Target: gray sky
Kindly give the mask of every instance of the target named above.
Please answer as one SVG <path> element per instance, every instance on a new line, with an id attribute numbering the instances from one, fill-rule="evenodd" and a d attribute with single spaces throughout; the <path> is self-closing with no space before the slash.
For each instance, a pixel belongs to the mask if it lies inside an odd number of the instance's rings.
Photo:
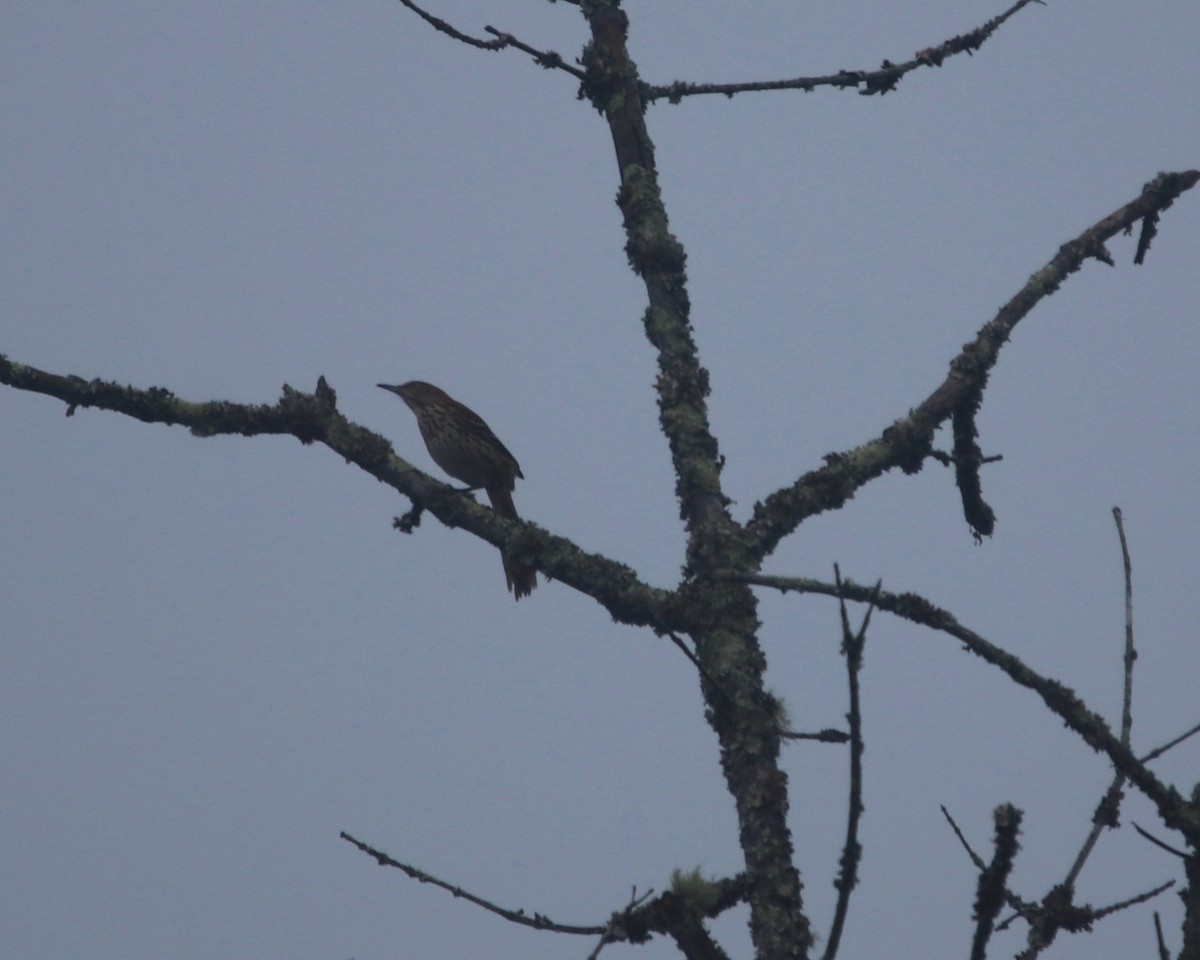
<path id="1" fill-rule="evenodd" d="M 0 650 L 0 953 L 27 958 L 585 957 L 593 942 L 524 931 L 373 864 L 337 838 L 343 829 L 480 895 L 563 922 L 595 923 L 678 868 L 738 869 L 735 822 L 691 666 L 667 642 L 622 626 L 565 586 L 544 583 L 528 602 L 511 603 L 494 549 L 428 519 L 412 538 L 389 528 L 408 503 L 323 449 L 280 438 L 198 440 L 185 433 L 7 390 L 0 392 L 0 601 L 5 631 Z M 399 453 L 435 473 L 407 409 L 373 384 L 426 378 L 480 412 L 522 463 L 521 513 L 665 587 L 677 581 L 683 540 L 653 395 L 654 359 L 641 331 L 641 287 L 625 265 L 608 131 L 565 74 L 542 71 L 518 53 L 480 53 L 440 37 L 396 3 L 9 3 L 0 44 L 4 245 L 0 353 L 53 371 L 170 388 L 189 400 L 275 401 L 284 382 L 308 391 L 324 373 L 348 416 L 392 438 Z M 1068 238 L 1131 199 L 1154 174 L 1200 163 L 1199 8 L 1194 1 L 1058 3 L 1026 9 L 976 55 L 912 75 L 883 99 L 830 90 L 691 100 L 649 111 L 671 223 L 688 251 L 695 333 L 713 380 L 711 411 L 737 516 L 827 454 L 865 441 L 928 394 L 961 344 Z M 1005 456 L 983 479 L 999 528 L 981 548 L 971 541 L 947 470 L 880 479 L 840 512 L 806 523 L 767 564 L 769 572 L 829 577 L 834 560 L 853 578 L 920 592 L 1118 719 L 1122 622 L 1120 563 L 1110 507 L 1123 506 L 1134 551 L 1139 657 L 1134 746 L 1145 751 L 1196 722 L 1198 556 L 1200 196 L 1188 195 L 1167 213 L 1146 266 L 1132 267 L 1133 239 L 1113 242 L 1116 270 L 1092 262 L 1020 326 L 993 377 L 980 421 L 984 451 Z M 993 806 L 1008 800 L 1027 811 L 1015 886 L 1036 898 L 1065 874 L 1110 771 L 1026 693 L 949 641 L 879 616 L 866 649 L 866 855 L 843 954 L 965 955 L 975 875 L 937 810 L 946 803 L 979 849 L 987 848 Z M 647 80 L 731 81 L 872 68 L 982 24 L 1001 4 L 919 0 L 907 4 L 631 3 L 631 49 Z M 833 604 L 765 595 L 761 610 L 771 683 L 802 730 L 841 724 L 846 707 Z M 827 930 L 844 818 L 845 750 L 804 745 L 787 749 L 797 856 L 817 929 Z M 486 23 L 573 59 L 586 37 L 573 6 L 461 1 L 433 9 L 479 35 Z M 1178 875 L 1175 862 L 1127 832 L 1104 840 L 1080 886 L 1080 900 L 1103 905 Z M 1150 952 L 1152 913 L 1144 907 L 1057 948 L 1059 958 Z M 1200 770 L 1195 741 L 1155 765 L 1161 777 L 1189 788 Z M 717 927 L 734 952 L 748 944 L 741 912 Z M 1176 945 L 1179 915 L 1171 894 L 1157 902 Z M 1133 797 L 1124 817 L 1154 828 L 1154 812 Z M 659 941 L 638 956 L 676 955 Z"/>

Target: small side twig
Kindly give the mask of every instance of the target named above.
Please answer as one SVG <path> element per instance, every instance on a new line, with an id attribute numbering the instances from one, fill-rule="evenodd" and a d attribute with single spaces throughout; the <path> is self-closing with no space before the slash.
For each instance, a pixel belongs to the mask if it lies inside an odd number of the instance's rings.
<path id="1" fill-rule="evenodd" d="M 814 732 L 801 732 L 786 730 L 780 732 L 781 739 L 802 740 L 810 740 L 824 743 L 841 744 L 850 742 L 850 733 L 833 728 L 827 728 Z"/>
<path id="2" fill-rule="evenodd" d="M 986 865 L 982 858 L 973 849 L 960 828 L 944 804 L 939 808 L 974 865 L 980 870 L 985 869 Z"/>
<path id="3" fill-rule="evenodd" d="M 1131 823 L 1137 833 L 1150 842 L 1161 849 L 1185 861 L 1189 860 L 1189 854 L 1173 847 L 1154 836 L 1135 822 Z"/>
<path id="4" fill-rule="evenodd" d="M 1159 747 L 1154 749 L 1140 758 L 1141 763 L 1147 763 L 1161 756 L 1168 751 L 1198 733 L 1200 733 L 1200 722 L 1188 730 Z"/>
<path id="5" fill-rule="evenodd" d="M 678 635 L 671 631 L 665 631 L 665 635 L 677 646 L 692 663 L 700 674 L 703 680 L 707 683 L 718 693 L 728 701 L 732 702 L 730 697 L 704 667 L 696 655 Z"/>
<path id="6" fill-rule="evenodd" d="M 1092 911 L 1092 919 L 1098 920 L 1112 914 L 1148 901 L 1172 888 L 1176 885 L 1176 881 L 1170 880 L 1152 889 L 1101 908 L 1097 908 Z"/>
<path id="7" fill-rule="evenodd" d="M 1123 514 L 1119 507 L 1113 507 L 1112 511 L 1119 538 L 1123 562 L 1125 618 L 1125 662 L 1121 735 L 1122 743 L 1129 747 L 1132 724 L 1132 696 L 1133 668 L 1137 655 L 1134 642 L 1133 621 L 1132 572 L 1131 559 L 1123 522 Z"/>

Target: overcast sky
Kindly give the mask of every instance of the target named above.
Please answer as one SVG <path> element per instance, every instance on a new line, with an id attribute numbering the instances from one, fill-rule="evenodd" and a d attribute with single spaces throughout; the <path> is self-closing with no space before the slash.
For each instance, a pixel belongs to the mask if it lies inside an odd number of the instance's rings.
<path id="1" fill-rule="evenodd" d="M 737 872 L 736 824 L 692 667 L 667 641 L 613 623 L 593 602 L 554 582 L 514 605 L 493 548 L 428 518 L 411 538 L 390 529 L 409 503 L 326 450 L 275 437 L 209 439 L 51 400 L 0 389 L 0 954 L 25 958 L 584 958 L 594 941 L 523 930 L 374 863 L 337 838 L 341 829 L 500 904 L 570 923 L 601 923 L 636 890 L 664 889 L 674 868 Z M 398 454 L 435 473 L 408 411 L 375 383 L 429 379 L 482 414 L 525 469 L 515 500 L 523 515 L 670 588 L 678 580 L 684 542 L 653 391 L 655 360 L 641 330 L 644 291 L 626 266 L 608 129 L 565 74 L 449 41 L 394 2 L 7 2 L 0 44 L 1 353 L 51 371 L 170 389 L 187 399 L 269 403 L 326 375 L 348 417 L 393 439 Z M 712 378 L 710 409 L 737 518 L 823 457 L 866 441 L 929 394 L 958 348 L 1068 239 L 1135 196 L 1157 172 L 1200 166 L 1200 4 L 1057 1 L 1025 9 L 977 54 L 912 74 L 886 98 L 825 89 L 656 104 L 647 115 L 672 225 L 688 253 L 695 335 Z M 1149 750 L 1200 720 L 1198 647 L 1200 193 L 1168 210 L 1145 267 L 1133 267 L 1134 238 L 1113 241 L 1116 269 L 1091 262 L 1019 327 L 992 378 L 979 424 L 998 531 L 976 547 L 946 469 L 881 478 L 838 513 L 809 521 L 767 562 L 768 572 L 829 578 L 835 560 L 851 578 L 921 593 L 1119 721 L 1123 605 L 1113 505 L 1124 508 L 1134 559 L 1138 658 L 1134 749 Z M 1035 899 L 1066 874 L 1111 771 L 1028 694 L 947 639 L 877 616 L 865 653 L 866 853 L 842 955 L 964 956 L 969 948 L 974 871 L 938 812 L 944 803 L 985 853 L 995 805 L 1010 801 L 1027 812 L 1014 886 Z M 718 3 L 630 3 L 632 52 L 648 82 L 756 80 L 877 67 L 982 24 L 1001 3 Z M 846 708 L 835 607 L 828 599 L 762 596 L 768 677 L 800 730 L 842 725 Z M 828 930 L 845 809 L 846 750 L 805 744 L 786 748 L 798 861 L 817 930 Z M 587 36 L 573 5 L 461 0 L 430 8 L 479 36 L 487 23 L 573 60 Z M 1078 889 L 1098 906 L 1181 876 L 1176 861 L 1126 830 L 1103 840 Z M 1057 947 L 1057 957 L 1150 955 L 1153 909 L 1143 906 Z M 1189 741 L 1154 766 L 1185 791 L 1200 778 L 1200 742 Z M 735 956 L 749 947 L 740 910 L 716 926 Z M 1156 902 L 1176 947 L 1180 914 L 1171 893 Z M 1154 811 L 1133 796 L 1123 818 L 1156 829 Z M 675 957 L 664 941 L 606 956 Z"/>

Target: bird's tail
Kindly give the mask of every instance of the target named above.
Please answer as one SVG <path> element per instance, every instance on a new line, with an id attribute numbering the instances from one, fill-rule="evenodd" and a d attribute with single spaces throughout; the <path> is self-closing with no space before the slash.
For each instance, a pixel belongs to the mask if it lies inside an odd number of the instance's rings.
<path id="1" fill-rule="evenodd" d="M 523 564 L 501 551 L 502 561 L 509 591 L 513 593 L 516 600 L 529 595 L 537 585 L 536 570 Z M 488 487 L 487 493 L 493 509 L 498 514 L 509 519 L 519 519 L 512 497 L 511 491 L 497 487 Z"/>

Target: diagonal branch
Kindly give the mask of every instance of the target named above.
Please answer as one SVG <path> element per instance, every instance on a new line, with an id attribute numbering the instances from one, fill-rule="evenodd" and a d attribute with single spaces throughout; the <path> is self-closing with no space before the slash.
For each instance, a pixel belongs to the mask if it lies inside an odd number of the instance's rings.
<path id="1" fill-rule="evenodd" d="M 901 79 L 910 72 L 919 68 L 933 66 L 940 67 L 946 58 L 961 53 L 972 55 L 1006 21 L 1030 3 L 1044 4 L 1044 0 L 1018 0 L 1011 8 L 974 30 L 918 52 L 913 59 L 901 64 L 893 64 L 886 59 L 877 71 L 839 71 L 833 75 L 794 78 L 783 80 L 704 84 L 677 82 L 663 86 L 644 86 L 643 97 L 647 103 L 664 98 L 675 105 L 688 96 L 720 94 L 730 97 L 737 93 L 795 89 L 810 92 L 818 87 L 858 88 L 861 95 L 885 94 L 895 89 Z"/>
<path id="2" fill-rule="evenodd" d="M 746 531 L 752 538 L 751 549 L 761 558 L 772 553 L 780 541 L 809 517 L 843 506 L 863 485 L 897 466 L 909 474 L 919 471 L 930 454 L 934 431 L 964 405 L 977 402 L 986 386 L 988 375 L 1017 324 L 1090 258 L 1111 260 L 1104 245 L 1117 233 L 1130 231 L 1139 221 L 1150 222 L 1200 180 L 1200 170 L 1162 174 L 1145 185 L 1140 196 L 1111 213 L 1067 243 L 986 323 L 951 363 L 947 378 L 915 409 L 883 430 L 880 436 L 850 451 L 825 455 L 826 465 L 802 476 L 789 487 L 777 491 L 756 505 Z"/>
<path id="3" fill-rule="evenodd" d="M 1135 785 L 1154 804 L 1164 825 L 1183 833 L 1193 847 L 1200 846 L 1200 809 L 1184 800 L 1175 788 L 1164 783 L 1114 734 L 1104 719 L 1094 712 L 1069 688 L 1034 671 L 1021 660 L 959 623 L 953 615 L 913 593 L 895 594 L 845 580 L 839 585 L 806 578 L 754 575 L 738 577 L 741 581 L 780 590 L 819 594 L 836 598 L 841 596 L 857 602 L 872 603 L 879 609 L 958 639 L 972 653 L 1001 670 L 1017 683 L 1038 694 L 1053 713 L 1095 750 L 1106 754 L 1118 772 Z"/>
<path id="4" fill-rule="evenodd" d="M 461 528 L 527 562 L 600 602 L 618 622 L 683 630 L 675 614 L 672 593 L 643 584 L 631 569 L 601 555 L 586 553 L 568 539 L 556 536 L 532 523 L 509 520 L 475 502 L 473 498 L 425 474 L 395 455 L 387 439 L 350 421 L 337 410 L 335 394 L 322 377 L 314 394 L 304 394 L 285 385 L 279 402 L 271 406 L 214 401 L 203 403 L 188 402 L 161 386 L 142 389 L 110 382 L 54 374 L 10 360 L 0 353 L 0 384 L 55 397 L 68 404 L 68 416 L 81 406 L 113 411 L 145 422 L 186 426 L 195 436 L 240 435 L 292 435 L 307 445 L 317 441 L 433 513 L 445 526 Z"/>

